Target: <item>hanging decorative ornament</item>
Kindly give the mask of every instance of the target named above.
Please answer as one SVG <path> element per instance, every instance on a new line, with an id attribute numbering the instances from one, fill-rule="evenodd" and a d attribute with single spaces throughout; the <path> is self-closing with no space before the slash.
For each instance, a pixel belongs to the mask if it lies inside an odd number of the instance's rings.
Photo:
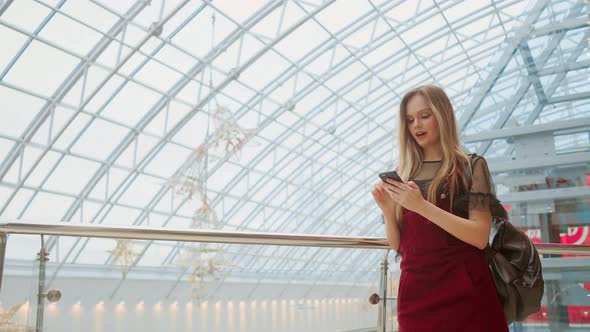
<path id="1" fill-rule="evenodd" d="M 109 251 L 113 257 L 113 264 L 120 266 L 123 278 L 125 278 L 127 273 L 129 269 L 138 257 L 140 255 L 134 250 L 132 241 L 128 239 L 116 239 L 117 243 L 115 249 Z"/>
<path id="2" fill-rule="evenodd" d="M 0 332 L 33 332 L 37 330 L 33 327 L 28 326 L 15 323 L 13 320 L 19 311 L 24 306 L 26 302 L 22 302 L 24 303 L 17 304 L 6 310 L 0 310 Z"/>
<path id="3" fill-rule="evenodd" d="M 195 211 L 193 215 L 192 222 L 192 228 L 197 228 L 201 229 L 203 228 L 216 229 L 220 229 L 224 226 L 218 218 L 214 210 L 210 208 L 206 200 L 206 196 L 203 198 L 201 207 Z"/>
<path id="4" fill-rule="evenodd" d="M 188 280 L 191 285 L 191 292 L 193 299 L 201 298 L 204 294 L 207 284 L 211 282 L 225 277 L 224 269 L 232 265 L 231 263 L 223 258 L 224 251 L 216 244 L 209 244 L 201 243 L 195 244 L 191 243 L 184 246 L 181 250 L 179 258 L 176 262 L 177 265 L 184 268 L 189 271 Z"/>
<path id="5" fill-rule="evenodd" d="M 188 199 L 193 199 L 195 194 L 202 194 L 205 192 L 206 170 L 207 146 L 200 146 L 190 155 L 187 161 L 187 167 L 185 167 L 184 171 L 179 172 L 179 175 L 169 180 L 166 184 L 174 190 L 175 194 L 186 197 Z"/>
<path id="6" fill-rule="evenodd" d="M 213 115 L 214 124 L 216 131 L 214 146 L 217 148 L 222 147 L 225 153 L 230 155 L 235 156 L 239 159 L 239 153 L 247 143 L 251 140 L 255 133 L 255 129 L 247 129 L 240 126 L 229 109 L 223 106 L 218 105 Z"/>
<path id="7" fill-rule="evenodd" d="M 192 199 L 195 194 L 199 194 L 201 199 L 201 206 L 193 213 L 191 228 L 196 229 L 221 229 L 223 224 L 209 204 L 207 197 L 207 186 L 209 153 L 212 148 L 218 148 L 222 146 L 225 152 L 233 155 L 240 151 L 244 145 L 253 134 L 253 132 L 242 128 L 238 125 L 229 109 L 219 106 L 215 97 L 213 102 L 209 103 L 206 136 L 208 141 L 197 148 L 191 155 L 183 171 L 179 172 L 180 176 L 171 180 L 168 184 L 176 189 L 176 193 Z M 201 298 L 204 294 L 207 283 L 218 280 L 223 276 L 222 269 L 232 263 L 223 258 L 224 252 L 220 244 L 194 243 L 186 243 L 180 248 L 176 264 L 188 271 L 188 280 L 191 285 L 191 293 L 193 298 Z M 212 75 L 212 68 L 209 68 L 209 80 L 210 90 L 214 90 Z M 215 16 L 212 16 L 212 48 L 214 43 Z M 214 135 L 210 136 L 210 130 L 211 120 L 213 120 L 216 131 Z M 212 109 L 213 103 L 217 107 Z"/>

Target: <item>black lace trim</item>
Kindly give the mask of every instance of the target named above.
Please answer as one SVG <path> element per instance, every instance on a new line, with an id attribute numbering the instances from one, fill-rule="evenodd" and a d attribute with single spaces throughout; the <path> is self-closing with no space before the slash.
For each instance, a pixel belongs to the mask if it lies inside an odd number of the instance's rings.
<path id="1" fill-rule="evenodd" d="M 463 215 L 468 216 L 468 210 L 472 208 L 490 208 L 492 216 L 498 217 L 507 218 L 507 214 L 506 211 L 501 203 L 493 193 L 471 192 L 459 195 L 453 205 L 453 210 Z"/>
<path id="2" fill-rule="evenodd" d="M 486 208 L 491 206 L 495 204 L 500 204 L 500 202 L 493 193 L 488 193 L 472 192 L 468 194 L 469 198 L 469 207 L 472 208 Z"/>

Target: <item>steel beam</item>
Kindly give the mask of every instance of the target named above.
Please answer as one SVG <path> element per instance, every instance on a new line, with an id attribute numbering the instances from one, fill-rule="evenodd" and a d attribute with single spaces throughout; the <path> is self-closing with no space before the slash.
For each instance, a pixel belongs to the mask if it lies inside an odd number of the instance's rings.
<path id="1" fill-rule="evenodd" d="M 586 165 L 590 164 L 590 152 L 578 152 L 576 153 L 560 154 L 551 156 L 547 156 L 535 158 L 530 158 L 518 160 L 492 159 L 487 160 L 488 166 L 491 172 L 496 173 L 508 172 L 512 171 L 528 169 L 533 169 L 564 166 L 577 164 Z"/>
<path id="2" fill-rule="evenodd" d="M 580 93 L 576 93 L 568 95 L 562 96 L 552 97 L 548 100 L 547 104 L 553 104 L 567 102 L 576 101 L 586 99 L 590 99 L 590 93 L 588 92 L 584 92 Z"/>
<path id="3" fill-rule="evenodd" d="M 472 90 L 472 94 L 465 99 L 466 103 L 463 107 L 463 111 L 459 121 L 459 127 L 462 132 L 479 108 L 484 99 L 491 90 L 515 53 L 520 43 L 528 37 L 529 28 L 538 18 L 549 2 L 546 0 L 536 2 L 534 6 L 527 15 L 521 26 L 516 29 L 508 35 L 505 42 L 500 47 L 501 51 L 501 55 L 494 60 L 493 66 L 489 71 L 486 78 L 482 81 L 476 84 Z"/>
<path id="4" fill-rule="evenodd" d="M 483 132 L 463 137 L 462 141 L 465 143 L 470 143 L 482 141 L 501 139 L 505 139 L 520 136 L 542 133 L 552 134 L 564 130 L 584 129 L 590 126 L 590 117 L 582 117 L 573 119 L 535 125 L 530 125 L 522 127 L 517 127 L 503 128 L 492 131 Z"/>

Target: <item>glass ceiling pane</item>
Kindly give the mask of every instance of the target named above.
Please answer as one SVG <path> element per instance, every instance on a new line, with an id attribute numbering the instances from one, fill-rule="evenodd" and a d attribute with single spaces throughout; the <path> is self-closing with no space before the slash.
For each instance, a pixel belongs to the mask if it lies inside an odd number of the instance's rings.
<path id="1" fill-rule="evenodd" d="M 405 41 L 414 43 L 418 41 L 423 38 L 427 38 L 427 36 L 442 30 L 447 29 L 447 26 L 443 18 L 439 15 L 435 15 L 428 18 L 428 20 L 413 26 L 409 29 L 399 34 L 400 39 Z"/>
<path id="2" fill-rule="evenodd" d="M 171 178 L 173 175 L 189 156 L 192 151 L 172 143 L 167 143 L 162 149 L 150 162 L 144 169 L 146 172 L 158 175 L 165 178 Z"/>
<path id="3" fill-rule="evenodd" d="M 88 82 L 95 82 L 96 84 L 93 89 L 91 84 L 84 95 L 85 110 L 91 112 L 97 112 L 103 108 L 106 101 L 109 100 L 124 81 L 121 77 L 110 77 L 103 85 L 104 79 L 108 78 L 104 76 L 105 72 L 97 71 L 92 75 L 92 70 L 89 69 Z M 76 94 L 79 99 L 81 94 Z M 98 92 L 95 91 L 99 88 Z M 90 101 L 87 100 L 91 97 Z M 80 104 L 77 103 L 73 105 Z"/>
<path id="4" fill-rule="evenodd" d="M 186 73 L 193 66 L 197 63 L 197 59 L 190 55 L 169 44 L 165 44 L 154 56 L 155 59 L 169 65 L 173 63 L 173 68 L 181 72 L 182 73 Z"/>
<path id="5" fill-rule="evenodd" d="M 113 250 L 116 246 L 116 241 L 112 239 L 91 238 L 93 239 L 83 239 L 84 241 L 88 240 L 88 242 L 85 246 L 82 252 L 74 263 L 81 264 L 102 264 L 109 256 L 109 250 Z"/>
<path id="6" fill-rule="evenodd" d="M 139 208 L 143 208 L 149 205 L 156 193 L 158 193 L 164 187 L 161 179 L 160 179 L 145 175 L 138 175 L 135 179 L 123 194 L 119 200 L 119 204 L 127 205 Z"/>
<path id="7" fill-rule="evenodd" d="M 69 74 L 79 62 L 78 59 L 57 49 L 40 42 L 33 41 L 4 78 L 5 81 L 36 93 L 49 97 L 59 87 Z M 44 79 L 36 79 L 32 80 L 31 77 L 41 77 Z"/>
<path id="8" fill-rule="evenodd" d="M 124 88 L 109 102 L 108 107 L 103 111 L 102 115 L 130 126 L 135 126 L 146 113 L 162 96 L 132 82 L 127 82 Z M 139 99 L 135 96 L 143 96 Z"/>
<path id="9" fill-rule="evenodd" d="M 40 4 L 30 0 L 24 0 L 22 1 L 17 1 L 11 4 L 3 14 L 2 19 L 19 27 L 30 33 L 36 31 L 42 21 L 50 14 L 50 10 Z"/>
<path id="10" fill-rule="evenodd" d="M 355 78 L 367 71 L 366 67 L 360 63 L 355 63 L 350 65 L 346 71 L 342 71 L 338 73 L 332 77 L 326 82 L 326 86 L 333 91 L 338 91 L 348 84 Z"/>
<path id="11" fill-rule="evenodd" d="M 160 91 L 165 92 L 169 90 L 182 76 L 181 74 L 170 69 L 154 61 L 149 61 L 138 73 L 135 77 L 138 80 L 147 84 L 151 87 L 154 87 Z"/>
<path id="12" fill-rule="evenodd" d="M 252 65 L 240 74 L 240 80 L 253 88 L 261 90 L 278 75 L 282 74 L 286 70 L 290 67 L 289 63 L 274 52 L 267 52 Z"/>
<path id="13" fill-rule="evenodd" d="M 110 210 L 104 219 L 103 224 L 108 225 L 116 225 L 125 226 L 132 225 L 136 221 L 137 217 L 141 214 L 141 210 L 138 209 L 115 205 Z"/>
<path id="14" fill-rule="evenodd" d="M 67 215 L 70 220 L 118 225 L 138 224 L 159 227 L 189 227 L 201 198 L 188 200 L 164 186 L 199 147 L 219 129 L 210 115 L 220 106 L 228 108 L 241 128 L 261 130 L 233 157 L 220 148 L 209 149 L 207 191 L 207 201 L 228 230 L 384 236 L 367 187 L 375 181 L 374 174 L 395 164 L 397 150 L 394 145 L 399 98 L 409 89 L 428 82 L 443 85 L 461 115 L 465 100 L 480 100 L 466 128 L 469 135 L 499 127 L 517 126 L 588 115 L 588 98 L 541 108 L 539 117 L 530 116 L 538 105 L 537 93 L 529 87 L 522 96 L 514 96 L 514 89 L 531 83 L 519 50 L 507 49 L 506 36 L 512 36 L 526 18 L 525 2 L 436 2 L 374 2 L 379 12 L 366 0 L 335 1 L 312 18 L 305 18 L 324 3 L 319 1 L 295 2 L 236 1 L 190 2 L 153 0 L 150 4 L 132 1 L 66 1 L 59 12 L 46 24 L 41 23 L 51 11 L 38 1 L 13 1 L 2 16 L 0 70 L 8 69 L 6 76 L 0 78 L 0 97 L 11 109 L 0 113 L 0 152 L 3 156 L 0 195 L 3 201 L 2 217 L 58 220 Z M 295 268 L 316 269 L 320 266 L 333 279 L 342 278 L 341 271 L 326 264 L 334 261 L 358 267 L 359 255 L 344 258 L 339 250 L 330 256 L 312 248 L 252 251 L 233 250 L 231 256 L 264 269 L 278 269 L 278 275 Z M 568 32 L 545 64 L 540 58 L 557 33 L 527 41 L 539 70 L 587 60 L 584 48 L 586 28 Z M 587 91 L 586 68 L 564 74 L 557 73 L 539 77 L 549 98 Z M 134 5 L 140 14 L 114 32 L 116 41 L 106 39 L 105 48 L 71 83 L 66 79 L 83 60 L 68 53 L 86 56 L 116 23 L 126 17 Z M 534 28 L 560 23 L 576 4 L 575 0 L 549 3 Z M 105 262 L 115 241 L 91 240 L 82 250 L 78 263 Z M 175 243 L 151 245 L 139 266 L 153 266 L 166 261 Z M 587 149 L 588 135 L 576 134 L 557 139 L 558 148 L 569 151 Z M 515 54 L 489 86 L 479 87 L 504 53 Z M 21 54 L 17 54 L 28 37 L 10 26 L 32 34 L 39 28 L 39 36 L 63 49 L 34 40 Z M 513 146 L 504 140 L 495 140 L 486 155 L 498 157 Z M 154 37 L 149 27 L 183 5 L 164 25 L 162 34 Z M 80 205 L 73 205 L 83 188 L 91 193 Z M 24 138 L 23 155 L 9 153 Z M 56 90 L 68 86 L 60 97 L 50 105 Z M 168 97 L 163 96 L 177 85 L 180 91 Z M 348 273 L 349 282 L 362 277 L 357 273 Z M 370 258 L 362 263 L 365 267 L 379 260 Z M 96 173 L 105 164 L 106 174 Z M 64 251 L 74 243 L 63 243 Z M 473 150 L 481 144 L 467 144 Z M 242 30 L 244 23 L 254 28 Z M 14 67 L 6 68 L 14 58 Z"/>
<path id="15" fill-rule="evenodd" d="M 409 21 L 416 16 L 418 9 L 417 7 L 418 3 L 410 1 L 403 1 L 405 2 L 400 2 L 397 6 L 393 7 L 389 12 L 383 13 L 388 17 L 393 18 L 397 22 L 405 22 Z"/>
<path id="16" fill-rule="evenodd" d="M 9 88 L 0 87 L 0 100 L 2 100 L 5 105 L 21 105 L 16 109 L 6 109 L 0 112 L 0 123 L 2 123 L 2 134 L 5 135 L 16 138 L 20 136 L 37 115 L 44 102 L 42 100 Z"/>
<path id="17" fill-rule="evenodd" d="M 10 190 L 13 192 L 9 195 L 13 195 L 12 200 L 5 200 L 3 206 L 5 208 L 2 214 L 2 218 L 15 219 L 20 219 L 21 215 L 25 208 L 27 203 L 28 203 L 34 194 L 34 191 L 25 188 L 21 188 L 16 191 Z"/>
<path id="18" fill-rule="evenodd" d="M 33 200 L 23 215 L 23 219 L 47 223 L 54 222 L 57 220 L 61 220 L 63 216 L 75 199 L 72 197 L 68 197 L 52 194 L 40 192 L 41 193 L 36 194 Z"/>
<path id="19" fill-rule="evenodd" d="M 84 55 L 88 54 L 94 45 L 102 38 L 102 34 L 83 25 L 63 15 L 58 14 L 53 17 L 40 33 L 39 37 L 43 38 L 63 48 L 70 50 L 75 53 L 80 55 Z M 66 30 L 70 32 L 66 34 L 62 32 Z"/>
<path id="20" fill-rule="evenodd" d="M 211 33 L 212 29 L 211 24 L 211 16 L 214 11 L 209 7 L 207 7 L 201 11 L 189 21 L 187 25 L 182 28 L 171 40 L 176 44 L 181 45 L 189 52 L 199 58 L 203 58 L 211 49 Z M 221 40 L 217 40 L 218 43 Z"/>
<path id="21" fill-rule="evenodd" d="M 350 24 L 361 15 L 365 14 L 373 9 L 368 1 L 360 0 L 352 0 L 346 2 L 336 1 L 331 4 L 316 16 L 319 22 L 331 32 L 336 33 L 343 29 Z"/>
<path id="22" fill-rule="evenodd" d="M 26 36 L 4 26 L 0 26 L 0 38 L 3 42 L 3 47 L 4 51 L 0 53 L 0 70 L 4 71 L 11 61 L 12 61 L 16 54 L 23 46 L 28 39 Z"/>
<path id="23" fill-rule="evenodd" d="M 128 129 L 99 119 L 95 119 L 90 126 L 86 128 L 76 143 L 73 147 L 72 151 L 79 154 L 88 156 L 100 160 L 108 159 L 107 158 L 117 146 L 129 131 Z M 109 135 L 104 135 L 105 131 L 109 133 Z"/>
<path id="24" fill-rule="evenodd" d="M 77 195 L 82 189 L 84 184 L 86 184 L 100 165 L 98 163 L 71 156 L 65 156 L 62 160 L 59 165 L 48 180 L 44 187 L 47 189 L 62 192 L 69 193 Z"/>
<path id="25" fill-rule="evenodd" d="M 92 118 L 85 114 L 73 112 L 75 111 L 60 109 L 59 107 L 54 110 L 53 117 L 54 128 L 55 132 L 51 136 L 52 139 L 58 138 L 54 145 L 57 148 L 61 150 L 66 150 L 75 143 L 75 139 L 80 134 L 84 127 Z M 37 140 L 42 144 L 46 144 L 46 139 L 45 135 L 40 135 Z M 52 120 L 50 116 L 47 121 L 49 121 L 48 126 Z"/>
<path id="26" fill-rule="evenodd" d="M 285 38 L 275 45 L 275 50 L 293 60 L 297 61 L 320 44 L 326 43 L 331 37 L 322 27 L 312 20 L 310 20 L 299 27 L 286 38 Z"/>
<path id="27" fill-rule="evenodd" d="M 77 1 L 67 1 L 61 8 L 62 12 L 78 20 L 91 27 L 104 33 L 114 25 L 118 18 L 117 16 L 97 4 L 87 0 L 81 0 Z M 127 12 L 132 1 L 109 1 L 109 7 L 118 10 L 122 13 Z M 79 28 L 81 24 L 79 22 L 77 28 Z M 120 6 L 119 8 L 115 8 L 115 6 Z"/>
<path id="28" fill-rule="evenodd" d="M 169 243 L 163 242 L 155 242 L 150 245 L 146 252 L 142 255 L 137 264 L 139 266 L 151 266 L 160 267 L 167 256 L 169 255 L 172 248 Z M 140 250 L 144 248 L 147 243 L 139 242 L 137 244 L 137 249 Z M 175 264 L 170 267 L 180 267 Z"/>

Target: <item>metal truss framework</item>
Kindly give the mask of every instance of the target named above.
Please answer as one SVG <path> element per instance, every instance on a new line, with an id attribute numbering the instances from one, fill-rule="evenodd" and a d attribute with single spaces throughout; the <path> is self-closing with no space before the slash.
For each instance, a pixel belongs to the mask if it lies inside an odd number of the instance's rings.
<path id="1" fill-rule="evenodd" d="M 458 10 L 454 1 L 439 1 L 413 10 L 412 20 L 403 20 L 392 14 L 408 4 L 401 1 L 364 1 L 365 12 L 356 13 L 348 22 L 336 28 L 323 16 L 335 9 L 336 1 L 271 1 L 240 20 L 213 1 L 194 2 L 176 1 L 173 6 L 138 0 L 122 12 L 97 1 L 91 2 L 116 19 L 109 29 L 101 30 L 69 13 L 67 0 L 52 6 L 40 0 L 34 2 L 48 12 L 32 32 L 5 18 L 15 4 L 8 0 L 0 10 L 0 26 L 28 39 L 0 71 L 0 88 L 42 99 L 45 103 L 18 138 L 0 131 L 0 138 L 13 143 L 0 165 L 1 184 L 10 191 L 0 213 L 9 213 L 18 202 L 21 206 L 15 217 L 24 218 L 42 193 L 67 198 L 71 202 L 59 219 L 64 221 L 98 223 L 108 222 L 117 208 L 136 211 L 129 225 L 144 225 L 157 216 L 163 228 L 190 219 L 192 200 L 175 198 L 169 187 L 161 185 L 141 207 L 125 202 L 146 177 L 165 182 L 170 176 L 149 168 L 171 144 L 187 152 L 213 139 L 214 133 L 193 145 L 176 139 L 184 129 L 208 117 L 219 100 L 230 105 L 238 122 L 255 123 L 255 137 L 263 146 L 245 162 L 235 160 L 231 155 L 214 154 L 208 172 L 210 177 L 235 169 L 226 183 L 209 191 L 211 203 L 230 229 L 344 235 L 380 235 L 383 230 L 367 190 L 375 173 L 392 166 L 394 158 L 395 109 L 403 92 L 417 85 L 434 82 L 445 88 L 457 106 L 467 145 L 483 155 L 511 155 L 512 146 L 501 152 L 491 151 L 493 144 L 504 137 L 498 129 L 519 126 L 525 132 L 530 124 L 551 122 L 556 116 L 549 107 L 565 116 L 588 119 L 588 57 L 583 55 L 590 29 L 583 18 L 585 5 L 578 1 L 535 1 L 533 6 L 513 12 L 519 1 L 500 1 L 463 15 L 452 14 Z M 271 279 L 289 272 L 312 270 L 326 280 L 337 282 L 375 282 L 367 271 L 377 270 L 380 255 L 368 257 L 366 252 L 301 248 L 225 246 L 227 258 L 240 264 L 229 274 Z M 12 81 L 10 75 L 29 47 L 39 42 L 77 59 L 78 63 L 50 96 Z M 44 36 L 44 29 L 59 15 L 101 35 L 99 40 L 86 54 L 75 52 Z M 74 150 L 87 130 L 100 120 L 128 131 L 103 160 Z M 159 96 L 133 125 L 108 115 L 111 104 L 133 84 Z M 69 156 L 97 164 L 97 168 L 77 193 L 50 189 L 46 185 Z M 228 32 L 216 43 L 213 25 L 210 50 L 200 55 L 176 39 L 196 21 L 211 20 L 226 23 Z M 183 245 L 143 242 L 133 269 L 142 269 L 142 260 L 154 250 L 168 250 L 160 265 L 173 265 Z M 165 90 L 140 77 L 154 63 L 180 77 Z M 314 29 L 326 39 L 311 38 L 316 43 L 300 56 L 289 55 L 284 45 L 301 46 L 294 37 L 304 29 Z M 89 239 L 78 239 L 66 249 L 59 266 L 76 262 L 88 252 Z M 50 129 L 45 145 L 33 140 L 47 123 L 52 125 L 60 108 L 71 111 L 61 128 Z M 270 80 L 255 82 L 250 72 L 265 70 L 265 61 L 283 63 Z M 193 63 L 183 71 L 160 55 L 163 50 L 174 50 Z M 151 7 L 161 8 L 159 17 L 149 26 L 142 25 L 139 18 Z M 101 62 L 109 47 L 119 48 L 117 61 L 111 64 Z M 91 71 L 97 67 L 107 73 L 97 84 L 89 85 Z M 64 148 L 57 144 L 70 127 L 77 132 Z M 277 31 L 253 31 L 275 18 Z M 417 32 L 438 19 L 442 25 L 425 35 Z M 165 118 L 163 131 L 155 134 L 149 127 L 160 118 Z M 43 179 L 33 186 L 30 179 L 39 168 L 45 171 Z M 65 101 L 81 85 L 78 105 Z M 31 148 L 41 152 L 25 167 L 25 159 Z M 172 176 L 181 174 L 190 160 L 176 166 Z M 97 257 L 96 264 L 112 264 L 112 257 Z M 133 163 L 125 165 L 120 160 L 131 150 Z M 59 238 L 49 238 L 48 251 L 59 245 Z M 229 67 L 222 61 L 230 52 L 235 64 Z M 42 166 L 50 154 L 58 154 L 49 167 Z M 106 186 L 102 199 L 92 194 L 101 186 Z M 489 22 L 479 31 L 469 30 L 482 21 Z M 147 138 L 155 141 L 146 149 L 139 148 Z M 482 133 L 488 141 L 468 139 Z M 175 111 L 178 115 L 175 124 L 167 121 Z M 139 32 L 139 39 L 126 36 L 133 31 Z M 88 121 L 74 126 L 82 114 Z M 20 203 L 23 191 L 33 193 Z M 233 191 L 244 185 L 243 194 Z M 180 283 L 187 270 L 177 276 Z M 357 272 L 341 273 L 354 267 Z M 257 47 L 246 51 L 248 43 Z M 51 278 L 59 277 L 59 267 Z"/>

